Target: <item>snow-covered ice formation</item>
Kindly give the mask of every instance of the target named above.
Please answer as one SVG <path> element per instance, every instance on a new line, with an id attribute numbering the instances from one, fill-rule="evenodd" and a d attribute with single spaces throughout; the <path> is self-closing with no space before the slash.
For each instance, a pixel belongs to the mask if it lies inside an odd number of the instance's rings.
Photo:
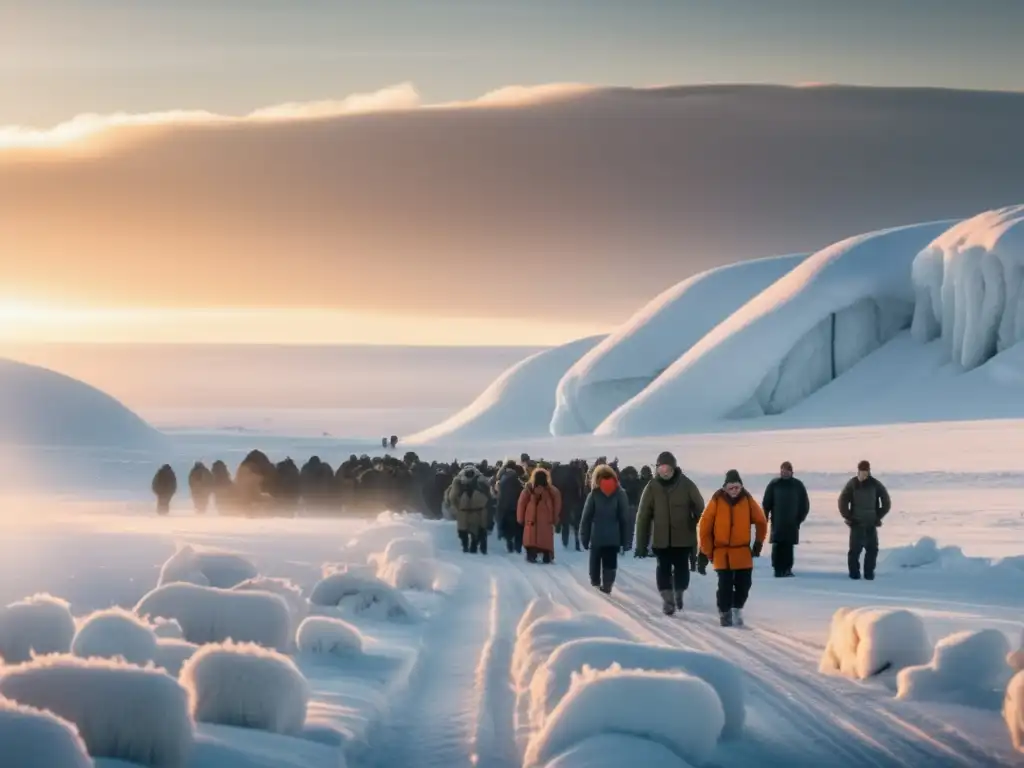
<path id="1" fill-rule="evenodd" d="M 93 763 L 75 726 L 51 712 L 21 705 L 0 696 L 0 742 L 6 764 L 24 768 L 93 768 Z"/>
<path id="2" fill-rule="evenodd" d="M 837 610 L 831 621 L 827 645 L 820 662 L 819 671 L 828 674 L 838 674 L 862 680 L 884 673 L 895 674 L 904 668 L 927 664 L 932 655 L 932 649 L 924 624 L 918 615 L 906 609 L 866 607 L 851 609 L 843 607 Z"/>
<path id="3" fill-rule="evenodd" d="M 709 270 L 686 279 L 658 295 L 572 365 L 558 383 L 555 393 L 555 409 L 550 424 L 550 432 L 556 436 L 591 432 L 615 409 L 641 392 L 677 359 L 722 321 L 805 259 L 807 254 L 758 259 Z"/>
<path id="4" fill-rule="evenodd" d="M 83 658 L 122 658 L 130 664 L 144 665 L 156 657 L 158 639 L 151 626 L 134 614 L 117 607 L 94 612 L 82 620 L 71 645 L 71 654 Z"/>
<path id="5" fill-rule="evenodd" d="M 296 644 L 299 652 L 303 653 L 332 655 L 346 657 L 358 656 L 363 650 L 363 637 L 357 627 L 340 619 L 320 616 L 313 616 L 305 619 L 298 628 Z"/>
<path id="6" fill-rule="evenodd" d="M 16 664 L 28 661 L 35 655 L 39 655 L 68 652 L 76 632 L 76 624 L 68 603 L 62 599 L 46 594 L 38 594 L 0 608 L 0 660 L 8 664 Z"/>
<path id="7" fill-rule="evenodd" d="M 1010 645 L 1002 631 L 991 629 L 959 632 L 941 639 L 935 646 L 933 659 L 928 664 L 908 667 L 901 670 L 897 677 L 897 698 L 906 700 L 929 701 L 958 704 L 997 711 L 1012 673 L 1006 662 Z"/>
<path id="8" fill-rule="evenodd" d="M 394 587 L 375 577 L 351 572 L 336 572 L 325 577 L 315 584 L 310 595 L 310 602 L 313 607 L 313 612 L 324 613 L 324 609 L 336 609 L 341 612 L 400 623 L 416 622 L 421 618 L 420 612 Z"/>
<path id="9" fill-rule="evenodd" d="M 591 336 L 536 353 L 518 363 L 504 372 L 468 406 L 439 424 L 403 439 L 403 444 L 414 445 L 442 440 L 491 438 L 496 432 L 510 439 L 547 435 L 554 407 L 553 393 L 561 378 L 572 365 L 602 340 L 604 336 Z"/>
<path id="10" fill-rule="evenodd" d="M 181 582 L 227 589 L 258 576 L 258 571 L 254 564 L 245 557 L 237 553 L 199 547 L 189 544 L 184 544 L 162 565 L 158 585 Z"/>

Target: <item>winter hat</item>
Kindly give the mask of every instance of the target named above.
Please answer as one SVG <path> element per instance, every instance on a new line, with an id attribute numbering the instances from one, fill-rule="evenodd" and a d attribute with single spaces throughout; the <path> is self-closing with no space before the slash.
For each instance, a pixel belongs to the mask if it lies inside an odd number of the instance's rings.
<path id="1" fill-rule="evenodd" d="M 783 470 L 793 472 L 793 466 L 791 462 L 787 460 L 782 462 L 780 469 Z"/>
<path id="2" fill-rule="evenodd" d="M 858 471 L 870 471 L 871 467 L 870 466 L 870 462 L 866 460 L 861 460 L 857 467 Z"/>
<path id="3" fill-rule="evenodd" d="M 742 479 L 739 473 L 736 469 L 729 469 L 726 474 L 723 486 L 733 484 L 738 484 L 742 485 L 743 483 Z"/>
<path id="4" fill-rule="evenodd" d="M 668 451 L 664 451 L 658 455 L 656 462 L 656 466 L 667 465 L 674 468 L 678 467 L 676 459 L 672 453 Z"/>

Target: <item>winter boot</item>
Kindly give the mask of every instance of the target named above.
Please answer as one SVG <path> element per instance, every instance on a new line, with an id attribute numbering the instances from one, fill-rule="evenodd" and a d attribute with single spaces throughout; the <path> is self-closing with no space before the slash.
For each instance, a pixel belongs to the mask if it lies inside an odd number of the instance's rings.
<path id="1" fill-rule="evenodd" d="M 783 570 L 779 569 L 774 569 L 774 577 L 777 578 L 781 578 L 785 576 L 785 572 Z"/>
<path id="2" fill-rule="evenodd" d="M 672 590 L 664 590 L 660 591 L 663 602 L 663 613 L 667 616 L 673 615 L 676 611 L 676 607 Z"/>
<path id="3" fill-rule="evenodd" d="M 720 619 L 720 625 L 723 627 L 729 627 L 733 626 L 733 619 L 731 611 L 724 611 L 719 613 Z"/>
<path id="4" fill-rule="evenodd" d="M 605 569 L 602 573 L 602 583 L 599 590 L 606 594 L 610 594 L 616 578 L 616 569 Z"/>
<path id="5" fill-rule="evenodd" d="M 742 613 L 742 609 L 737 608 L 733 608 L 732 611 L 731 622 L 733 626 L 740 627 L 744 627 L 744 622 Z"/>
<path id="6" fill-rule="evenodd" d="M 675 605 L 678 610 L 682 610 L 684 603 L 684 591 L 680 590 L 675 590 Z"/>

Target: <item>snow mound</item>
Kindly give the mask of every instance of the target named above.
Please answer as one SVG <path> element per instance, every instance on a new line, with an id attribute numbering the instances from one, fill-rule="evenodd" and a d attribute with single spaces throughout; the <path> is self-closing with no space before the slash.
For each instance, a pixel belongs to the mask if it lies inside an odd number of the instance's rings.
<path id="1" fill-rule="evenodd" d="M 163 565 L 159 577 L 158 586 L 178 582 L 228 589 L 242 582 L 258 576 L 258 571 L 253 563 L 243 556 L 236 553 L 200 548 L 187 544 L 178 549 Z"/>
<path id="2" fill-rule="evenodd" d="M 501 437 L 505 439 L 547 436 L 555 407 L 554 393 L 560 381 L 570 367 L 602 340 L 605 336 L 591 336 L 533 354 L 504 372 L 468 406 L 439 424 L 406 438 L 403 443 L 414 445 L 442 440 L 459 440 Z"/>
<path id="3" fill-rule="evenodd" d="M 610 732 L 632 735 L 660 743 L 686 762 L 701 765 L 713 754 L 725 720 L 721 703 L 713 688 L 701 679 L 677 672 L 624 671 L 614 666 L 608 670 L 597 672 L 587 668 L 574 677 L 570 691 L 553 712 L 542 730 L 531 739 L 524 756 L 524 768 L 546 765 L 554 758 L 584 740 Z"/>
<path id="4" fill-rule="evenodd" d="M 432 558 L 434 554 L 433 542 L 425 537 L 404 536 L 390 540 L 382 552 L 371 555 L 368 559 L 370 563 L 376 565 L 379 571 L 396 561 L 401 557 L 416 559 L 423 559 Z"/>
<path id="5" fill-rule="evenodd" d="M 4 669 L 0 678 L 0 694 L 23 705 L 48 710 L 76 726 L 91 756 L 118 759 L 155 768 L 184 768 L 193 742 L 193 722 L 188 710 L 188 697 L 182 685 L 161 670 L 140 667 L 117 661 L 54 655 L 40 658 L 28 663 Z"/>
<path id="6" fill-rule="evenodd" d="M 1012 679 L 1007 689 L 1004 701 L 1003 712 L 1010 734 L 1013 745 L 1019 752 L 1024 752 L 1024 672 L 1018 672 Z"/>
<path id="7" fill-rule="evenodd" d="M 376 578 L 351 572 L 331 574 L 315 584 L 310 595 L 310 605 L 325 608 L 337 608 L 345 612 L 366 617 L 402 623 L 417 621 L 421 616 L 414 606 L 394 587 Z"/>
<path id="8" fill-rule="evenodd" d="M 905 569 L 937 569 L 967 575 L 992 575 L 994 570 L 1002 578 L 1018 579 L 1024 577 L 1024 557 L 1015 556 L 998 559 L 968 556 L 957 546 L 940 546 L 936 540 L 930 537 L 923 537 L 913 544 L 882 550 L 879 555 L 878 566 L 879 570 L 890 571 Z"/>
<path id="9" fill-rule="evenodd" d="M 460 571 L 455 566 L 434 558 L 418 558 L 402 555 L 395 560 L 384 565 L 379 572 L 379 578 L 386 583 L 400 590 L 429 591 L 449 593 L 457 586 Z"/>
<path id="10" fill-rule="evenodd" d="M 531 722 L 535 728 L 540 728 L 570 689 L 573 676 L 587 667 L 599 671 L 615 666 L 627 670 L 643 670 L 655 672 L 683 672 L 703 680 L 715 690 L 723 709 L 725 720 L 721 735 L 722 739 L 734 739 L 742 736 L 746 716 L 744 683 L 742 671 L 729 661 L 713 654 L 628 641 L 589 638 L 568 642 L 558 647 L 533 677 L 531 685 Z"/>
<path id="11" fill-rule="evenodd" d="M 309 617 L 302 622 L 297 631 L 297 648 L 301 653 L 321 654 L 351 657 L 363 653 L 363 637 L 359 630 L 351 624 L 342 620 L 328 617 Z"/>
<path id="12" fill-rule="evenodd" d="M 879 231 L 844 240 L 809 257 L 714 328 L 637 395 L 614 411 L 594 431 L 603 436 L 657 435 L 678 431 L 681 425 L 706 425 L 725 418 L 745 418 L 782 413 L 852 368 L 856 363 L 910 326 L 915 305 L 910 266 L 917 253 L 953 222 L 934 222 Z"/>
<path id="13" fill-rule="evenodd" d="M 250 728 L 288 735 L 298 735 L 304 726 L 310 692 L 308 683 L 293 661 L 286 656 L 250 643 L 239 644 L 229 643 L 206 646 L 198 650 L 184 665 L 179 678 L 188 691 L 192 716 L 199 722 Z"/>
<path id="14" fill-rule="evenodd" d="M 517 625 L 516 632 L 516 637 L 523 635 L 529 626 L 539 619 L 551 616 L 562 618 L 570 616 L 570 611 L 561 604 L 557 603 L 547 596 L 540 596 L 535 598 L 528 604 Z"/>
<path id="15" fill-rule="evenodd" d="M 897 675 L 897 699 L 954 703 L 986 709 L 998 710 L 1005 689 L 1012 672 L 1005 662 L 1010 646 L 1002 632 L 994 629 L 976 631 L 965 631 L 945 637 L 936 644 L 933 657 L 930 664 L 903 668 Z"/>
<path id="16" fill-rule="evenodd" d="M 837 673 L 856 679 L 865 679 L 887 672 L 895 674 L 904 668 L 926 664 L 932 656 L 932 649 L 923 622 L 917 614 L 905 609 L 867 607 L 852 609 L 843 607 L 837 610 L 832 619 L 828 642 L 820 663 L 820 671 L 824 673 Z"/>
<path id="17" fill-rule="evenodd" d="M 9 664 L 17 664 L 31 660 L 34 655 L 39 655 L 68 652 L 76 631 L 76 624 L 67 602 L 47 594 L 38 594 L 0 608 L 0 659 Z"/>
<path id="18" fill-rule="evenodd" d="M 615 409 L 637 395 L 675 361 L 722 321 L 805 259 L 807 254 L 751 260 L 706 271 L 674 285 L 653 299 L 607 337 L 576 361 L 557 384 L 554 413 L 550 422 L 551 434 L 560 436 L 592 432 Z"/>
<path id="19" fill-rule="evenodd" d="M 288 607 L 291 619 L 289 636 L 294 637 L 296 630 L 303 620 L 308 616 L 310 607 L 308 599 L 304 596 L 301 589 L 288 579 L 261 576 L 248 579 L 230 588 L 235 591 L 252 591 L 267 592 L 278 595 L 284 600 Z"/>
<path id="20" fill-rule="evenodd" d="M 3 746 L 4 764 L 13 768 L 92 768 L 93 763 L 79 734 L 74 725 L 50 712 L 20 705 L 0 697 L 0 742 Z"/>
<path id="21" fill-rule="evenodd" d="M 921 343 L 941 338 L 951 360 L 968 370 L 979 366 L 997 354 L 1024 340 L 1024 204 L 985 212 L 958 224 L 937 237 L 919 253 L 914 262 L 912 276 L 917 299 L 911 333 Z"/>
<path id="22" fill-rule="evenodd" d="M 157 587 L 142 598 L 133 611 L 139 616 L 169 618 L 175 619 L 181 626 L 186 640 L 195 644 L 218 643 L 229 640 L 254 643 L 279 650 L 287 650 L 290 642 L 291 615 L 283 598 L 270 592 L 229 590 L 178 582 Z"/>
<path id="23" fill-rule="evenodd" d="M 161 618 L 157 617 L 151 623 L 152 631 L 158 639 L 182 639 L 184 636 L 181 625 L 174 619 Z"/>
<path id="24" fill-rule="evenodd" d="M 71 654 L 83 658 L 122 658 L 130 664 L 144 665 L 154 659 L 157 648 L 157 638 L 151 626 L 134 614 L 120 608 L 112 608 L 95 612 L 82 620 L 71 645 Z"/>
<path id="25" fill-rule="evenodd" d="M 690 764 L 678 756 L 667 747 L 657 742 L 642 738 L 616 733 L 606 733 L 585 739 L 573 745 L 546 764 L 546 768 L 621 768 L 626 765 L 653 766 L 660 768 L 690 768 Z"/>
<path id="26" fill-rule="evenodd" d="M 165 438 L 134 413 L 112 397 L 85 383 L 47 369 L 6 359 L 0 359 L 0 444 L 35 446 L 111 447 L 137 449 L 157 449 L 165 446 Z"/>
<path id="27" fill-rule="evenodd" d="M 344 546 L 345 553 L 366 562 L 371 557 L 383 552 L 392 540 L 402 538 L 412 538 L 427 539 L 426 532 L 406 522 L 391 522 L 373 525 L 355 534 Z"/>
<path id="28" fill-rule="evenodd" d="M 171 676 L 177 678 L 185 662 L 198 650 L 200 646 L 181 639 L 167 638 L 158 640 L 153 662 L 155 667 L 163 669 Z"/>

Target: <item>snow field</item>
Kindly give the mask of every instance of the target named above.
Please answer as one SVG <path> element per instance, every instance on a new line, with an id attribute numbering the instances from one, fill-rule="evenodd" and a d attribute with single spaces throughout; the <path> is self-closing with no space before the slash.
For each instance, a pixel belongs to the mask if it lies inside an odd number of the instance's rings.
<path id="1" fill-rule="evenodd" d="M 682 672 L 704 680 L 713 688 L 720 701 L 725 719 L 721 734 L 722 740 L 742 737 L 746 717 L 745 686 L 742 671 L 734 664 L 715 654 L 621 640 L 586 638 L 561 644 L 534 675 L 530 686 L 531 698 L 530 720 L 535 730 L 543 727 L 546 720 L 570 690 L 573 677 L 585 668 L 600 671 L 616 666 L 621 669 L 655 672 Z"/>
<path id="2" fill-rule="evenodd" d="M 974 575 L 982 575 L 988 572 L 1008 578 L 1020 580 L 1024 588 L 1024 556 L 1014 556 L 999 558 L 972 557 L 965 554 L 960 546 L 940 546 L 933 537 L 924 536 L 912 544 L 891 548 L 880 552 L 878 566 L 879 571 L 892 572 L 902 569 L 931 568 L 952 572 Z"/>
<path id="3" fill-rule="evenodd" d="M 304 726 L 310 694 L 309 684 L 292 660 L 283 654 L 249 643 L 227 643 L 202 646 L 184 663 L 179 678 L 188 691 L 190 710 L 195 721 L 263 730 L 284 735 L 298 735 Z"/>
<path id="4" fill-rule="evenodd" d="M 899 672 L 897 678 L 897 698 L 905 700 L 934 701 L 960 704 L 977 708 L 998 710 L 1012 672 L 1007 662 L 1009 644 L 1004 634 L 995 628 L 955 633 L 942 639 L 936 644 L 932 660 L 926 665 L 906 667 Z"/>
<path id="5" fill-rule="evenodd" d="M 527 746 L 523 764 L 524 768 L 547 766 L 559 755 L 587 739 L 609 732 L 632 735 L 660 743 L 684 761 L 696 765 L 703 765 L 713 753 L 725 722 L 722 705 L 714 689 L 701 679 L 679 672 L 652 672 L 640 670 L 624 670 L 615 665 L 606 670 L 595 671 L 585 666 L 581 673 L 574 673 L 569 691 L 551 714 L 543 729 L 536 733 Z"/>
<path id="6" fill-rule="evenodd" d="M 183 545 L 166 561 L 161 569 L 158 586 L 179 582 L 228 589 L 244 581 L 258 577 L 258 570 L 252 562 L 240 554 L 211 549 L 200 548 L 190 544 Z"/>
<path id="7" fill-rule="evenodd" d="M 47 594 L 38 594 L 10 604 L 0 610 L 0 657 L 6 664 L 17 664 L 31 660 L 34 655 L 38 655 L 69 652 L 76 630 L 75 621 L 67 601 Z"/>
<path id="8" fill-rule="evenodd" d="M 300 625 L 297 632 L 296 645 L 300 653 L 320 654 L 351 658 L 359 656 L 363 651 L 364 640 L 358 628 L 342 620 L 328 617 L 313 616 L 305 619 Z"/>
<path id="9" fill-rule="evenodd" d="M 884 673 L 894 674 L 907 667 L 927 664 L 932 655 L 932 649 L 924 624 L 918 615 L 906 609 L 865 607 L 853 609 L 843 607 L 837 610 L 832 619 L 826 647 L 819 666 L 822 673 L 835 673 L 862 680 Z"/>
<path id="10" fill-rule="evenodd" d="M 177 582 L 160 586 L 145 595 L 135 607 L 135 613 L 143 617 L 158 617 L 175 619 L 182 627 L 185 639 L 195 644 L 216 643 L 232 640 L 239 642 L 251 642 L 278 650 L 287 651 L 292 641 L 291 629 L 292 617 L 285 600 L 280 595 L 258 591 L 239 591 L 202 586 L 190 583 Z"/>
<path id="11" fill-rule="evenodd" d="M 128 663 L 142 666 L 156 658 L 158 639 L 151 626 L 135 615 L 121 608 L 112 608 L 93 613 L 82 619 L 71 645 L 71 654 L 83 658 L 122 658 Z"/>
<path id="12" fill-rule="evenodd" d="M 346 615 L 400 623 L 410 623 L 418 621 L 422 618 L 421 614 L 398 589 L 374 577 L 353 572 L 336 572 L 315 583 L 309 598 L 314 614 L 332 615 L 330 610 L 325 614 L 324 609 L 334 609 Z"/>
<path id="13" fill-rule="evenodd" d="M 186 691 L 178 681 L 161 670 L 130 665 L 122 661 L 59 655 L 51 655 L 16 666 L 4 668 L 0 680 L 0 695 L 24 705 L 49 711 L 76 726 L 91 756 L 119 759 L 154 768 L 185 768 L 193 741 L 193 724 Z"/>
<path id="14" fill-rule="evenodd" d="M 0 696 L 0 742 L 3 746 L 4 764 L 24 768 L 92 768 L 93 762 L 89 755 L 76 727 L 71 723 L 47 711 L 21 705 Z"/>

